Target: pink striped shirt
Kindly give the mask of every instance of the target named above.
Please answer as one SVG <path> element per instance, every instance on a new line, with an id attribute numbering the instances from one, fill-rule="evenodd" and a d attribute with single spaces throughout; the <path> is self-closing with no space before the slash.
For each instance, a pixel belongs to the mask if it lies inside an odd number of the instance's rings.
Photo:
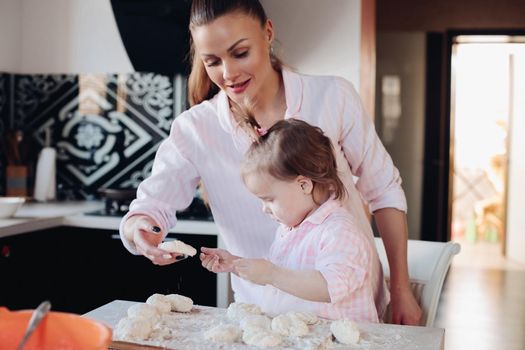
<path id="1" fill-rule="evenodd" d="M 321 317 L 332 319 L 346 318 L 364 322 L 378 322 L 378 308 L 381 315 L 388 295 L 383 283 L 377 283 L 382 277 L 381 268 L 375 246 L 370 243 L 365 232 L 359 230 L 354 217 L 335 200 L 330 199 L 323 204 L 297 227 L 292 229 L 281 224 L 277 230 L 275 238 L 267 258 L 278 266 L 296 270 L 319 270 L 327 282 L 331 303 L 326 303 L 309 301 L 294 296 L 269 285 L 262 288 L 260 300 L 256 302 L 264 311 L 273 316 L 290 311 L 311 311 Z"/>
<path id="2" fill-rule="evenodd" d="M 165 232 L 177 223 L 176 210 L 182 210 L 190 204 L 200 179 L 205 185 L 215 222 L 227 248 L 233 254 L 245 257 L 260 257 L 268 254 L 278 224 L 261 211 L 261 202 L 245 188 L 240 176 L 240 162 L 251 141 L 249 136 L 237 126 L 231 115 L 226 94 L 222 90 L 211 99 L 194 106 L 177 117 L 172 124 L 169 137 L 162 142 L 156 154 L 151 176 L 142 182 L 137 191 L 137 197 L 130 206 L 130 210 L 121 223 L 121 234 L 123 224 L 129 215 L 146 214 L 153 218 Z M 367 202 L 371 211 L 382 208 L 391 207 L 406 211 L 406 202 L 399 173 L 377 136 L 372 122 L 363 109 L 359 96 L 351 84 L 343 78 L 332 76 L 312 76 L 300 74 L 284 69 L 282 73 L 287 107 L 285 118 L 295 117 L 319 127 L 330 137 L 334 146 L 339 174 L 349 193 L 344 205 L 354 216 L 356 225 L 373 244 L 373 233 L 362 206 L 361 198 Z M 252 284 L 232 275 L 232 285 L 236 301 L 249 302 L 256 298 L 257 291 Z M 123 243 L 130 252 L 136 253 L 124 238 Z"/>

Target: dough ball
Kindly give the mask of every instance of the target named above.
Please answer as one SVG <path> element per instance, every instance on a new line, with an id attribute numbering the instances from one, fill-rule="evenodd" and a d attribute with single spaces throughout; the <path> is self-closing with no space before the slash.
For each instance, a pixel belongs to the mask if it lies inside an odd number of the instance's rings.
<path id="1" fill-rule="evenodd" d="M 293 314 L 281 314 L 274 318 L 271 323 L 271 329 L 276 332 L 282 335 L 287 336 L 297 336 L 299 337 L 307 335 L 309 333 L 309 329 L 306 323 Z"/>
<path id="2" fill-rule="evenodd" d="M 240 328 L 244 331 L 251 330 L 249 329 L 256 328 L 260 328 L 264 330 L 269 331 L 271 330 L 271 320 L 268 316 L 264 315 L 249 315 L 241 319 L 240 324 Z"/>
<path id="3" fill-rule="evenodd" d="M 278 346 L 282 342 L 282 338 L 280 335 L 267 331 L 265 331 L 260 328 L 253 328 L 243 333 L 242 340 L 248 345 L 255 346 L 261 348 L 270 348 Z"/>
<path id="4" fill-rule="evenodd" d="M 193 300 L 190 298 L 182 295 L 176 294 L 170 294 L 165 297 L 170 301 L 171 305 L 171 311 L 182 312 L 190 312 L 193 306 Z"/>
<path id="5" fill-rule="evenodd" d="M 172 253 L 178 253 L 186 255 L 191 256 L 193 257 L 197 252 L 197 250 L 193 247 L 179 240 L 170 240 L 172 241 L 167 241 L 163 242 L 158 245 L 158 248 L 166 251 Z"/>
<path id="6" fill-rule="evenodd" d="M 227 317 L 231 320 L 236 322 L 240 322 L 244 317 L 251 315 L 260 315 L 262 312 L 259 306 L 252 304 L 236 302 L 232 302 L 229 306 L 227 310 Z"/>
<path id="7" fill-rule="evenodd" d="M 150 334 L 150 339 L 158 340 L 161 339 L 165 340 L 169 340 L 173 338 L 174 331 L 161 322 L 159 322 L 153 326 L 152 330 Z"/>
<path id="8" fill-rule="evenodd" d="M 343 344 L 357 344 L 359 340 L 360 333 L 355 322 L 345 319 L 333 321 L 330 326 L 331 331 L 337 341 Z"/>
<path id="9" fill-rule="evenodd" d="M 150 296 L 146 301 L 146 303 L 153 306 L 157 309 L 159 313 L 169 313 L 171 310 L 171 303 L 170 301 L 165 295 L 156 293 Z"/>
<path id="10" fill-rule="evenodd" d="M 297 312 L 288 312 L 287 314 L 293 315 L 294 316 L 298 318 L 308 325 L 312 325 L 317 323 L 318 322 L 318 318 L 316 314 L 312 312 L 299 311 Z"/>
<path id="11" fill-rule="evenodd" d="M 206 339 L 214 342 L 221 343 L 229 343 L 229 344 L 237 342 L 241 337 L 242 332 L 241 329 L 235 326 L 231 325 L 220 324 L 220 325 L 214 327 L 206 331 L 204 335 Z"/>
<path id="12" fill-rule="evenodd" d="M 127 311 L 127 315 L 131 318 L 136 317 L 140 317 L 148 319 L 153 323 L 156 323 L 160 318 L 159 312 L 156 307 L 149 304 L 143 303 L 138 303 L 129 307 Z"/>
<path id="13" fill-rule="evenodd" d="M 117 339 L 134 340 L 143 340 L 148 339 L 152 330 L 152 326 L 150 320 L 142 317 L 126 317 L 121 319 L 120 319 L 118 323 L 113 332 L 113 336 Z"/>

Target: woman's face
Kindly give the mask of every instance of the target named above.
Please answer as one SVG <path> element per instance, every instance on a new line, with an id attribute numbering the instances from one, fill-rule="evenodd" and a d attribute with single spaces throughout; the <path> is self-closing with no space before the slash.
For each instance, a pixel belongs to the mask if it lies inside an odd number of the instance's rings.
<path id="1" fill-rule="evenodd" d="M 192 28 L 192 36 L 196 55 L 201 58 L 207 73 L 212 82 L 227 93 L 228 97 L 238 103 L 243 103 L 245 96 L 251 100 L 263 89 L 273 70 L 269 54 L 269 48 L 273 38 L 272 22 L 268 21 L 263 27 L 258 20 L 243 13 L 234 13 L 221 16 L 208 24 Z"/>

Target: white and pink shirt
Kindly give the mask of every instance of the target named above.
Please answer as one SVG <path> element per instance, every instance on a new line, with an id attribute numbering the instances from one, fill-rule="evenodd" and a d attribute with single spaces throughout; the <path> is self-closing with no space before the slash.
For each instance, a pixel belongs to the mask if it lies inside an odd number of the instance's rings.
<path id="1" fill-rule="evenodd" d="M 337 319 L 346 318 L 363 322 L 378 322 L 388 301 L 388 292 L 382 280 L 382 270 L 375 247 L 370 242 L 366 233 L 359 229 L 355 219 L 338 201 L 330 199 L 309 216 L 298 227 L 290 228 L 281 224 L 277 230 L 275 238 L 267 257 L 270 261 L 279 266 L 296 270 L 318 270 L 326 280 L 331 301 L 330 303 L 308 301 L 282 291 L 270 285 L 261 287 L 260 299 L 255 302 L 267 313 L 273 316 L 290 311 L 308 311 L 329 319 Z"/>
<path id="2" fill-rule="evenodd" d="M 236 123 L 231 114 L 226 93 L 221 91 L 211 99 L 194 106 L 173 120 L 169 137 L 163 141 L 157 151 L 151 175 L 139 185 L 136 198 L 130 205 L 130 210 L 122 220 L 121 226 L 130 215 L 145 214 L 153 218 L 165 233 L 177 223 L 176 211 L 184 209 L 191 203 L 199 180 L 204 183 L 215 222 L 227 249 L 233 254 L 249 258 L 267 256 L 278 224 L 263 212 L 260 200 L 246 189 L 240 176 L 240 163 L 251 142 L 250 137 Z M 287 107 L 285 118 L 298 118 L 321 128 L 333 142 L 340 177 L 345 185 L 349 195 L 343 204 L 354 217 L 356 228 L 365 234 L 370 244 L 374 244 L 371 226 L 362 207 L 363 200 L 367 203 L 371 212 L 381 208 L 392 207 L 406 212 L 406 201 L 398 171 L 376 134 L 373 123 L 364 110 L 357 92 L 347 80 L 333 76 L 309 76 L 283 69 L 282 73 Z M 257 291 L 251 283 L 232 275 L 232 286 L 236 301 L 251 302 L 257 298 Z M 138 254 L 124 238 L 123 243 L 130 252 Z M 382 276 L 374 276 L 382 281 Z"/>

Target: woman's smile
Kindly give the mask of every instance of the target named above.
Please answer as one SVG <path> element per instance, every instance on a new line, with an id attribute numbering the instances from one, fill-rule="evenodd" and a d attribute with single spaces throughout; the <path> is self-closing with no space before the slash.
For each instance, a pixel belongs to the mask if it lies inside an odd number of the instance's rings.
<path id="1" fill-rule="evenodd" d="M 238 94 L 243 93 L 247 88 L 248 87 L 251 80 L 251 78 L 247 80 L 246 81 L 234 84 L 229 84 L 227 85 L 228 87 L 233 93 Z"/>

